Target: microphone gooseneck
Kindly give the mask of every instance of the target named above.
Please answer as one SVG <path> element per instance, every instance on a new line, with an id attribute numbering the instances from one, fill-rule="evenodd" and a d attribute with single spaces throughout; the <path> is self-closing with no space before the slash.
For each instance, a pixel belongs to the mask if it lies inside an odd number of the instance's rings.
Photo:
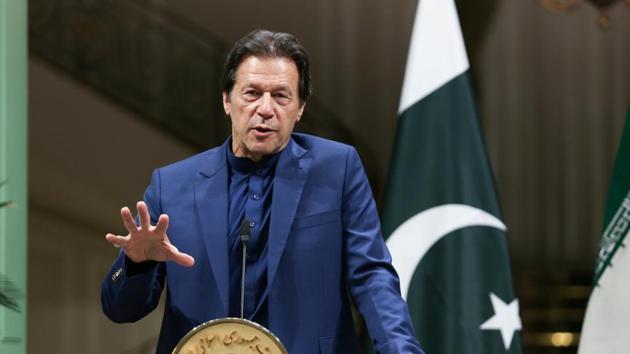
<path id="1" fill-rule="evenodd" d="M 241 284 L 241 301 L 240 305 L 241 311 L 241 319 L 244 319 L 244 301 L 245 281 L 246 259 L 246 254 L 247 242 L 250 238 L 251 228 L 250 221 L 247 219 L 243 219 L 240 225 L 240 237 L 242 244 L 242 261 Z"/>

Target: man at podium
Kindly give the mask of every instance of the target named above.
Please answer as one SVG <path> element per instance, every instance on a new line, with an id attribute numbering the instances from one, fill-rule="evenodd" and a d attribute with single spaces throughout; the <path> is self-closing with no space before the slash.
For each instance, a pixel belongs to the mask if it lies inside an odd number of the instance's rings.
<path id="1" fill-rule="evenodd" d="M 423 354 L 414 336 L 406 303 L 401 299 L 398 279 L 381 235 L 379 219 L 368 181 L 357 153 L 353 147 L 310 135 L 293 133 L 294 126 L 301 118 L 311 91 L 309 60 L 301 44 L 291 34 L 256 30 L 236 42 L 226 60 L 223 89 L 223 106 L 232 123 L 232 133 L 222 145 L 154 171 L 143 200 L 136 205 L 138 218 L 136 222 L 127 206 L 120 211 L 128 235 L 106 234 L 106 241 L 122 249 L 102 285 L 102 308 L 113 322 L 136 322 L 156 307 L 162 291 L 166 287 L 166 304 L 156 353 L 170 353 L 182 337 L 194 327 L 212 319 L 241 316 L 241 294 L 244 299 L 244 317 L 265 326 L 280 339 L 290 354 L 351 354 L 359 352 L 350 307 L 351 298 L 365 321 L 377 352 L 384 354 Z M 248 234 L 243 295 L 241 289 L 243 224 Z"/>

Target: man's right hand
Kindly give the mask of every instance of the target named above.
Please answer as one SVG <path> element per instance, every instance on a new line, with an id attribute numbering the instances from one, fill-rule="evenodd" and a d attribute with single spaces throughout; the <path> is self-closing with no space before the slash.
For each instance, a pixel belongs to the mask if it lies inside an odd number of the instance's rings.
<path id="1" fill-rule="evenodd" d="M 170 242 L 166 232 L 170 218 L 165 214 L 161 214 L 155 227 L 150 224 L 150 217 L 147 206 L 143 201 L 137 202 L 137 210 L 140 220 L 140 226 L 137 226 L 128 207 L 121 208 L 121 216 L 124 224 L 129 234 L 125 236 L 116 235 L 109 233 L 105 237 L 107 241 L 117 247 L 122 247 L 125 253 L 133 262 L 154 261 L 173 261 L 183 266 L 190 267 L 194 265 L 194 258 L 186 253 L 181 252 Z"/>

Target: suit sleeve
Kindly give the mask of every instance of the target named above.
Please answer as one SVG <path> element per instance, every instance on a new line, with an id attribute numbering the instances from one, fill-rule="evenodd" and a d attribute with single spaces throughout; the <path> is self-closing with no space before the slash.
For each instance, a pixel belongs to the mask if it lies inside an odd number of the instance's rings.
<path id="1" fill-rule="evenodd" d="M 102 309 L 109 319 L 117 323 L 134 322 L 140 319 L 152 311 L 157 306 L 162 289 L 164 285 L 165 273 L 164 263 L 151 261 L 136 263 L 130 260 L 122 249 L 102 283 L 101 292 Z M 145 191 L 144 198 L 151 216 L 151 223 L 155 224 L 161 212 L 160 199 L 160 178 L 159 169 L 153 172 L 151 183 Z"/>
<path id="2" fill-rule="evenodd" d="M 391 257 L 381 234 L 379 217 L 369 184 L 355 148 L 350 148 L 347 156 L 343 198 L 343 212 L 344 242 L 349 290 L 355 303 L 365 321 L 377 353 L 386 354 L 424 354 L 414 336 L 407 306 L 400 294 L 399 279 L 391 263 Z"/>

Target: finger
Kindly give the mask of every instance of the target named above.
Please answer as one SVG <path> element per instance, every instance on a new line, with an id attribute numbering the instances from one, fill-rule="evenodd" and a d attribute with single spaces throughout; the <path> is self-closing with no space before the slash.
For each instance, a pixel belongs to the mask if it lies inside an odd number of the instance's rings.
<path id="1" fill-rule="evenodd" d="M 179 253 L 175 255 L 174 261 L 181 266 L 190 267 L 194 266 L 195 260 L 193 257 L 185 253 L 179 252 Z"/>
<path id="2" fill-rule="evenodd" d="M 195 261 L 193 257 L 185 253 L 179 251 L 175 246 L 171 244 L 169 248 L 170 248 L 170 252 L 168 257 L 168 261 L 169 260 L 173 261 L 180 265 L 187 267 L 191 267 L 194 265 Z"/>
<path id="3" fill-rule="evenodd" d="M 155 228 L 156 233 L 165 234 L 167 230 L 169 223 L 169 219 L 168 215 L 165 214 L 161 214 L 159 218 Z"/>
<path id="4" fill-rule="evenodd" d="M 149 229 L 150 225 L 150 217 L 147 206 L 146 205 L 143 201 L 139 201 L 137 204 L 137 208 L 138 214 L 140 218 L 140 224 L 142 229 L 147 230 Z"/>
<path id="5" fill-rule="evenodd" d="M 121 210 L 121 216 L 125 227 L 129 233 L 136 233 L 138 229 L 136 224 L 131 213 L 131 212 L 128 207 L 123 207 Z"/>
<path id="6" fill-rule="evenodd" d="M 108 242 L 116 247 L 125 247 L 129 241 L 129 236 L 120 236 L 109 233 L 105 236 L 107 242 Z"/>

